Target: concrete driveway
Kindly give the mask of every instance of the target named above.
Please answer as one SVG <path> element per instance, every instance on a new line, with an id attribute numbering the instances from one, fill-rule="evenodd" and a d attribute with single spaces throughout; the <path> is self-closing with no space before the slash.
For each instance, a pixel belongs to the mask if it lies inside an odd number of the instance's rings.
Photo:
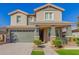
<path id="1" fill-rule="evenodd" d="M 30 55 L 32 51 L 33 47 L 33 43 L 10 43 L 6 44 L 0 45 L 0 55 Z"/>

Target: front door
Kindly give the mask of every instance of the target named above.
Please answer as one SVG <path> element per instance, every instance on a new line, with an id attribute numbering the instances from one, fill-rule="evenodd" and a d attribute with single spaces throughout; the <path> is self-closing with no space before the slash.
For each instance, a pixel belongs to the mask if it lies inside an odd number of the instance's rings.
<path id="1" fill-rule="evenodd" d="M 49 28 L 43 28 L 45 29 L 40 29 L 39 32 L 40 40 L 43 42 L 48 42 L 50 39 L 50 30 L 47 29 Z"/>
<path id="2" fill-rule="evenodd" d="M 40 28 L 39 32 L 40 39 L 43 43 L 44 39 L 44 31 L 45 30 L 41 29 Z"/>

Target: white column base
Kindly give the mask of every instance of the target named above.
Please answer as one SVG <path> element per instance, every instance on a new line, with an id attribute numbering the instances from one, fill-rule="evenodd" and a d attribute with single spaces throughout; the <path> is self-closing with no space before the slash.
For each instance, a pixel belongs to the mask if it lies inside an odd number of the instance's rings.
<path id="1" fill-rule="evenodd" d="M 68 37 L 74 37 L 72 36 L 65 36 Z"/>
<path id="2" fill-rule="evenodd" d="M 53 37 L 57 37 L 55 36 L 50 36 Z"/>

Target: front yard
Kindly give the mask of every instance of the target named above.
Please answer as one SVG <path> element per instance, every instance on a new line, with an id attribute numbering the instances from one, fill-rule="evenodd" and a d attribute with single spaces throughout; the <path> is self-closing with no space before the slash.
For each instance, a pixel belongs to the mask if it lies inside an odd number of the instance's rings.
<path id="1" fill-rule="evenodd" d="M 55 51 L 60 55 L 79 55 L 79 49 L 60 49 L 58 50 Z"/>
<path id="2" fill-rule="evenodd" d="M 31 54 L 34 55 L 44 55 L 44 51 L 42 50 L 33 50 Z"/>

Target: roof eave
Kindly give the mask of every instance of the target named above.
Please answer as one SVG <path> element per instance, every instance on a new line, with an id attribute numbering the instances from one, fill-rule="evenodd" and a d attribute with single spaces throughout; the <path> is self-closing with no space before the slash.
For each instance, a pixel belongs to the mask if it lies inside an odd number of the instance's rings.
<path id="1" fill-rule="evenodd" d="M 8 14 L 8 15 L 12 15 L 16 13 L 16 12 L 20 12 L 27 15 L 29 14 L 21 10 L 18 9 L 9 13 Z"/>

